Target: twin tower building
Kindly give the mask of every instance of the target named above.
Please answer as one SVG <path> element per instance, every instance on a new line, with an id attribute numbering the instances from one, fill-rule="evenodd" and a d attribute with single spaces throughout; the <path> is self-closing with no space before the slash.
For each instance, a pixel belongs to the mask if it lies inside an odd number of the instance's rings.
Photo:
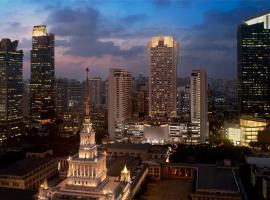
<path id="1" fill-rule="evenodd" d="M 31 125 L 38 128 L 42 125 L 46 125 L 52 123 L 55 117 L 55 96 L 54 92 L 55 70 L 55 66 L 54 51 L 55 47 L 54 42 L 54 34 L 48 33 L 45 25 L 33 26 L 32 39 L 31 62 L 30 100 L 30 118 Z M 23 107 L 29 107 L 22 104 L 29 101 L 23 101 L 24 97 L 23 76 L 23 50 L 17 50 L 18 42 L 17 40 L 12 42 L 10 39 L 2 39 L 0 43 L 0 91 L 1 89 L 0 98 L 0 144 L 6 139 L 10 137 L 19 136 L 23 131 Z"/>

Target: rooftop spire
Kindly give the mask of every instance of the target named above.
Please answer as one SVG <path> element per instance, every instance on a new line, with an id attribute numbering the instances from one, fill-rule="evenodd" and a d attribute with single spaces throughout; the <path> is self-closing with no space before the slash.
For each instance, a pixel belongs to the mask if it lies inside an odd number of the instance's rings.
<path id="1" fill-rule="evenodd" d="M 89 68 L 86 68 L 87 75 L 86 84 L 86 100 L 85 105 L 86 103 L 86 116 L 89 116 L 90 112 L 89 103 L 89 79 L 88 78 Z"/>

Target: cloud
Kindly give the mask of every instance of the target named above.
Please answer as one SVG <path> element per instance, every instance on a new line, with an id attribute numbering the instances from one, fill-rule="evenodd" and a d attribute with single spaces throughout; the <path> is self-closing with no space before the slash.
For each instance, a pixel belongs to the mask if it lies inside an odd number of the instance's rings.
<path id="1" fill-rule="evenodd" d="M 166 7 L 170 5 L 171 4 L 171 0 L 155 0 L 153 1 L 157 7 Z"/>
<path id="2" fill-rule="evenodd" d="M 51 32 L 55 33 L 58 38 L 55 44 L 59 47 L 70 47 L 63 53 L 66 55 L 80 56 L 89 57 L 93 56 L 100 57 L 104 55 L 110 55 L 127 57 L 131 57 L 143 51 L 143 47 L 139 46 L 133 47 L 129 49 L 122 49 L 111 41 L 107 41 L 107 42 L 99 40 L 99 38 L 104 37 L 110 37 L 111 34 L 119 32 L 119 27 L 110 26 L 108 21 L 107 26 L 102 25 L 106 22 L 106 19 L 102 16 L 100 12 L 95 9 L 89 7 L 84 9 L 70 9 L 72 8 L 56 9 L 49 15 L 46 23 L 50 25 L 51 29 Z M 132 24 L 143 16 L 128 16 L 123 20 L 127 21 L 130 20 Z"/>
<path id="3" fill-rule="evenodd" d="M 148 17 L 144 14 L 137 14 L 135 15 L 129 15 L 123 18 L 122 19 L 123 22 L 130 25 L 130 24 L 134 24 L 134 23 L 142 21 L 146 19 Z"/>
<path id="4" fill-rule="evenodd" d="M 237 68 L 237 27 L 245 19 L 256 15 L 262 13 L 265 7 L 260 3 L 257 5 L 251 5 L 242 2 L 239 7 L 228 11 L 223 11 L 219 9 L 215 9 L 209 10 L 204 14 L 202 23 L 201 23 L 190 28 L 190 32 L 182 37 L 186 39 L 180 40 L 180 66 L 181 74 L 189 75 L 191 69 L 198 68 L 205 68 L 210 76 L 229 77 L 235 77 Z"/>

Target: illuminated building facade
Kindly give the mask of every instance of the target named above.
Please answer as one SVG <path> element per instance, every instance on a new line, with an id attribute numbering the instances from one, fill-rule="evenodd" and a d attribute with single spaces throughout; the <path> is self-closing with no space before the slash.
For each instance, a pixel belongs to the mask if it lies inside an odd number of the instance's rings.
<path id="1" fill-rule="evenodd" d="M 130 72 L 122 69 L 110 69 L 109 73 L 108 82 L 108 129 L 110 137 L 111 138 L 119 139 L 123 137 L 124 131 L 124 122 L 131 117 L 132 111 L 132 104 L 131 100 L 132 92 L 132 77 Z"/>
<path id="2" fill-rule="evenodd" d="M 241 129 L 238 127 L 230 127 L 226 129 L 226 136 L 236 147 L 236 145 L 240 145 L 242 140 L 241 137 Z"/>
<path id="3" fill-rule="evenodd" d="M 208 88 L 206 72 L 202 70 L 192 70 L 191 77 L 191 84 L 190 88 L 191 94 L 191 122 L 194 123 L 198 123 L 200 127 L 200 137 L 201 143 L 205 143 L 208 137 L 208 121 L 207 116 L 208 112 L 207 89 Z"/>
<path id="4" fill-rule="evenodd" d="M 240 119 L 241 138 L 242 139 L 241 144 L 245 146 L 248 146 L 250 142 L 257 142 L 258 140 L 258 131 L 262 131 L 267 127 L 269 123 L 267 120 L 253 117 L 243 117 L 243 115 Z"/>
<path id="5" fill-rule="evenodd" d="M 121 175 L 120 180 L 116 177 L 111 177 L 107 176 L 106 157 L 106 152 L 98 152 L 95 137 L 95 132 L 92 126 L 92 123 L 90 115 L 90 108 L 89 103 L 90 99 L 89 92 L 89 85 L 88 74 L 87 76 L 85 109 L 86 113 L 85 116 L 82 130 L 80 134 L 80 145 L 78 154 L 68 158 L 68 171 L 67 178 L 57 185 L 56 188 L 57 189 L 52 195 L 52 199 L 56 200 L 65 199 L 89 199 L 106 200 L 104 199 L 112 200 L 116 199 L 123 200 L 127 199 L 130 192 L 129 173 L 126 168 Z M 40 193 L 39 198 L 40 200 L 45 196 Z M 123 175 L 127 175 L 124 178 Z"/>
<path id="6" fill-rule="evenodd" d="M 264 116 L 270 114 L 270 59 L 269 61 L 270 53 L 270 14 L 266 14 L 261 16 L 244 21 L 244 23 L 239 26 L 238 31 L 238 98 L 240 114 L 251 115 L 255 115 Z"/>
<path id="7" fill-rule="evenodd" d="M 17 40 L 12 42 L 10 39 L 2 39 L 0 43 L 0 144 L 7 138 L 21 135 L 22 131 L 23 115 L 23 80 L 22 76 L 23 64 L 23 53 L 21 50 L 17 51 L 18 42 Z"/>
<path id="8" fill-rule="evenodd" d="M 148 121 L 140 121 L 142 122 L 134 121 L 130 121 L 125 124 L 125 131 L 127 136 L 132 142 L 139 143 L 145 142 L 150 143 L 160 143 L 175 144 L 179 143 L 186 144 L 200 144 L 200 128 L 199 123 L 181 122 L 170 122 L 172 121 L 163 122 L 158 125 L 154 125 Z"/>
<path id="9" fill-rule="evenodd" d="M 83 113 L 78 111 L 67 111 L 63 113 L 63 128 L 64 132 L 68 134 L 75 135 L 80 129 L 80 127 L 83 121 Z"/>
<path id="10" fill-rule="evenodd" d="M 149 90 L 149 115 L 152 117 L 172 117 L 176 116 L 176 78 L 177 74 L 178 52 L 178 43 L 174 37 L 168 36 L 153 37 L 152 38 L 148 46 L 148 60 L 150 69 Z"/>
<path id="11" fill-rule="evenodd" d="M 30 93 L 30 97 L 31 107 L 30 109 L 32 125 L 38 128 L 42 125 L 45 125 L 53 122 L 55 118 L 55 94 L 54 89 L 55 77 L 54 54 L 54 34 L 48 33 L 45 25 L 39 25 L 33 27 L 32 38 L 31 63 L 31 72 Z"/>

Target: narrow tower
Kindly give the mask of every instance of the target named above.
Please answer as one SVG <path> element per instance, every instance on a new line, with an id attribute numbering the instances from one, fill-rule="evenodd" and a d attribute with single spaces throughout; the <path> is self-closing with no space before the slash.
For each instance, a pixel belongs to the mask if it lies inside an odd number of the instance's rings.
<path id="1" fill-rule="evenodd" d="M 85 117 L 82 130 L 80 134 L 80 142 L 79 153 L 68 160 L 69 163 L 68 178 L 67 184 L 73 186 L 92 187 L 96 187 L 106 179 L 106 156 L 102 154 L 98 155 L 96 142 L 95 139 L 95 132 L 93 128 L 90 115 L 89 96 L 89 80 L 88 76 L 89 70 L 87 67 L 86 71 L 87 75 L 86 83 L 85 110 Z"/>

